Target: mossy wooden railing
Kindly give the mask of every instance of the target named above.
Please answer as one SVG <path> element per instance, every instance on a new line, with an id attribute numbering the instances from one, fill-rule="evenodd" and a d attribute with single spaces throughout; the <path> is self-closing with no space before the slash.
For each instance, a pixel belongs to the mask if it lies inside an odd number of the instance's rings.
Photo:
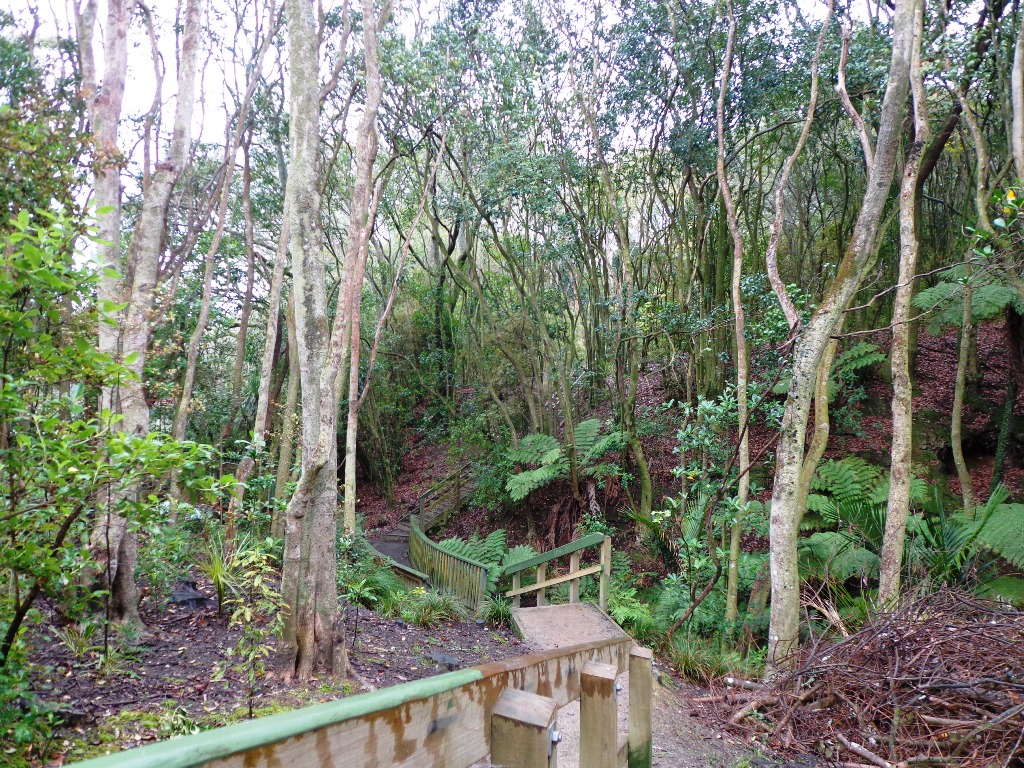
<path id="1" fill-rule="evenodd" d="M 546 588 L 569 582 L 569 603 L 579 602 L 579 586 L 581 578 L 599 574 L 599 605 L 602 611 L 607 611 L 607 601 L 611 570 L 611 538 L 600 533 L 594 533 L 529 559 L 511 565 L 504 569 L 503 575 L 512 577 L 512 589 L 506 592 L 506 596 L 512 598 L 516 607 L 520 606 L 522 594 L 537 592 L 537 606 L 543 606 L 546 602 Z M 569 571 L 564 575 L 547 579 L 547 569 L 552 562 L 564 556 L 569 556 Z M 591 547 L 600 547 L 599 563 L 584 568 L 580 567 L 581 551 Z M 528 569 L 536 569 L 536 584 L 521 586 L 521 577 Z"/>
<path id="2" fill-rule="evenodd" d="M 431 585 L 438 589 L 444 590 L 456 595 L 462 599 L 473 609 L 477 609 L 486 595 L 488 580 L 488 570 L 487 566 L 472 559 L 454 554 L 442 549 L 422 531 L 418 516 L 411 516 L 410 521 L 409 546 L 409 558 L 414 568 L 426 574 Z"/>
<path id="3" fill-rule="evenodd" d="M 424 530 L 429 531 L 446 524 L 462 507 L 462 492 L 470 485 L 468 471 L 472 463 L 466 462 L 438 482 L 418 497 L 418 516 Z"/>
<path id="4" fill-rule="evenodd" d="M 625 636 L 541 653 L 444 674 L 328 703 L 149 745 L 80 763 L 80 768 L 307 768 L 327 766 L 350 768 L 381 768 L 388 766 L 411 768 L 467 768 L 492 753 L 492 733 L 502 734 L 501 729 L 492 730 L 492 713 L 505 691 L 522 691 L 553 700 L 558 708 L 580 697 L 594 663 L 611 665 L 617 674 L 629 670 L 633 678 L 637 662 L 647 659 L 645 677 L 650 677 L 649 651 L 632 648 L 632 640 Z M 649 703 L 636 707 L 642 727 L 631 729 L 629 748 L 646 743 L 647 767 L 650 763 Z M 634 709 L 631 681 L 630 709 Z"/>

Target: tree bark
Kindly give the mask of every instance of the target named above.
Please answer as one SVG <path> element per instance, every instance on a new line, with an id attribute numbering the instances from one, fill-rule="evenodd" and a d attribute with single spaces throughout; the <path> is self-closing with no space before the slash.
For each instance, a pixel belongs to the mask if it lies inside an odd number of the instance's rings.
<path id="1" fill-rule="evenodd" d="M 806 500 L 801 504 L 801 481 L 805 468 L 804 448 L 814 386 L 833 334 L 852 298 L 876 258 L 878 230 L 895 171 L 896 154 L 909 85 L 908 77 L 913 39 L 913 0 L 897 0 L 892 33 L 893 47 L 887 85 L 881 108 L 877 142 L 861 209 L 849 244 L 831 287 L 797 339 L 793 356 L 791 385 L 785 408 L 777 452 L 770 524 L 772 594 L 767 675 L 777 675 L 799 643 L 800 590 L 797 550 L 800 521 L 805 510 Z"/>
<path id="2" fill-rule="evenodd" d="M 750 466 L 747 393 L 749 376 L 749 362 L 745 332 L 745 322 L 741 285 L 743 267 L 744 249 L 736 208 L 726 170 L 725 133 L 725 104 L 728 92 L 736 34 L 736 19 L 732 1 L 727 4 L 729 17 L 727 46 L 721 72 L 721 81 L 716 110 L 717 120 L 717 152 L 716 171 L 732 243 L 732 271 L 731 292 L 734 322 L 737 412 L 739 433 L 739 443 L 737 447 L 737 468 L 739 472 L 734 521 L 731 527 L 727 573 L 725 621 L 728 640 L 731 644 L 733 626 L 738 615 L 738 590 L 739 578 L 738 565 L 742 532 L 743 511 L 748 501 L 750 484 L 749 470 Z M 798 325 L 794 310 L 783 285 L 779 297 L 792 331 Z"/>
<path id="3" fill-rule="evenodd" d="M 145 186 L 141 211 L 129 243 L 127 259 L 122 262 L 117 244 L 120 240 L 120 156 L 117 146 L 117 128 L 125 86 L 128 26 L 135 1 L 110 0 L 104 38 L 104 85 L 98 85 L 92 43 L 96 12 L 95 2 L 89 0 L 84 11 L 76 6 L 76 22 L 83 65 L 83 87 L 89 95 L 87 103 L 101 162 L 96 165 L 97 204 L 112 206 L 111 213 L 101 216 L 101 237 L 114 245 L 100 248 L 101 277 L 97 292 L 100 312 L 99 349 L 120 361 L 134 374 L 101 394 L 101 407 L 122 418 L 118 426 L 130 435 L 142 437 L 149 432 L 149 409 L 144 390 L 144 369 L 150 333 L 150 318 L 171 193 L 188 159 L 201 26 L 202 0 L 188 0 L 185 15 L 173 130 L 167 159 L 159 163 Z M 91 546 L 113 592 L 112 601 L 116 618 L 138 622 L 138 596 L 135 580 L 136 543 L 127 521 L 108 503 L 132 489 L 113 489 L 92 533 Z M 117 271 L 118 277 L 103 273 L 105 267 Z M 124 303 L 123 312 L 111 308 Z"/>
<path id="4" fill-rule="evenodd" d="M 904 168 L 899 198 L 900 262 L 892 319 L 891 364 L 893 393 L 891 406 L 892 418 L 892 433 L 890 479 L 886 523 L 883 539 L 877 604 L 885 609 L 895 607 L 899 597 L 907 522 L 910 510 L 910 484 L 912 477 L 912 384 L 910 366 L 910 338 L 911 306 L 920 248 L 917 233 L 917 181 L 924 149 L 930 138 L 926 100 L 920 59 L 923 36 L 924 0 L 916 0 L 914 41 L 910 72 L 914 113 L 914 138 Z"/>

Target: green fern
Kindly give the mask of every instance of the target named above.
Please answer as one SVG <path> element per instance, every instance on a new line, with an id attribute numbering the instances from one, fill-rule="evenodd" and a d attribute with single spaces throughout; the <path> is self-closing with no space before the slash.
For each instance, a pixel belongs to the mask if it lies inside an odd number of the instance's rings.
<path id="1" fill-rule="evenodd" d="M 871 578 L 876 577 L 881 563 L 878 555 L 859 545 L 856 539 L 846 532 L 819 532 L 800 540 L 799 557 L 800 571 L 806 576 L 843 581 L 853 578 Z"/>
<path id="2" fill-rule="evenodd" d="M 914 305 L 929 314 L 930 320 L 928 328 L 933 335 L 939 333 L 946 326 L 961 326 L 963 310 L 963 279 L 967 276 L 962 268 L 949 272 L 950 278 L 919 292 L 913 300 Z M 1024 306 L 1017 291 L 1011 287 L 998 281 L 990 272 L 972 274 L 973 291 L 971 303 L 972 319 L 976 322 L 1001 316 L 1007 306 L 1012 306 L 1019 312 L 1024 312 Z"/>
<path id="3" fill-rule="evenodd" d="M 861 342 L 846 350 L 836 358 L 833 369 L 833 375 L 838 376 L 854 373 L 858 371 L 884 362 L 887 358 L 885 354 L 881 352 L 879 346 L 870 342 Z"/>
<path id="4" fill-rule="evenodd" d="M 551 465 L 525 471 L 509 477 L 506 483 L 506 490 L 514 501 L 521 501 L 534 491 L 558 479 L 565 477 L 567 468 L 557 465 Z"/>
<path id="5" fill-rule="evenodd" d="M 830 460 L 819 465 L 811 484 L 812 491 L 827 492 L 837 503 L 869 499 L 877 487 L 883 480 L 883 471 L 880 467 L 873 465 L 858 457 L 850 457 L 839 460 Z"/>
<path id="6" fill-rule="evenodd" d="M 503 569 L 510 566 L 534 557 L 538 554 L 534 548 L 528 545 L 518 545 L 508 549 L 502 558 L 501 563 Z"/>
<path id="7" fill-rule="evenodd" d="M 978 543 L 992 550 L 1017 568 L 1024 568 L 1024 504 L 1000 504 L 991 513 L 977 535 Z"/>
<path id="8" fill-rule="evenodd" d="M 1001 599 L 1019 608 L 1024 608 L 1024 579 L 1014 576 L 1004 576 L 982 585 L 979 591 L 983 596 Z"/>
<path id="9" fill-rule="evenodd" d="M 578 459 L 582 461 L 582 457 L 586 456 L 596 445 L 598 442 L 601 425 L 600 419 L 588 419 L 576 425 L 574 431 L 574 443 Z"/>
<path id="10" fill-rule="evenodd" d="M 561 451 L 561 447 L 555 438 L 545 434 L 531 434 L 522 438 L 519 442 L 518 447 L 510 450 L 508 456 L 512 462 L 523 464 L 551 464 L 550 460 L 545 463 L 544 458 L 550 458 L 553 451 Z"/>

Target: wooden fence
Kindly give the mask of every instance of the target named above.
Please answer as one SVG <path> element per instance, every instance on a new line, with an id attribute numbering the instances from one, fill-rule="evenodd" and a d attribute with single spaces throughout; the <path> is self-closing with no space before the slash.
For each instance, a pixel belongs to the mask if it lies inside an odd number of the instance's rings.
<path id="1" fill-rule="evenodd" d="M 537 592 L 537 606 L 546 605 L 546 588 L 569 582 L 569 603 L 579 602 L 579 584 L 582 577 L 599 574 L 599 605 L 602 611 L 607 611 L 607 601 L 611 572 L 611 538 L 600 533 L 594 533 L 568 543 L 562 546 L 505 568 L 502 575 L 512 575 L 512 589 L 506 592 L 506 596 L 513 598 L 514 604 L 519 608 L 522 594 Z M 569 571 L 564 575 L 547 579 L 547 568 L 553 561 L 565 556 L 569 556 Z M 600 546 L 599 563 L 584 568 L 580 567 L 582 549 Z M 528 569 L 536 569 L 536 583 L 521 587 L 521 577 Z"/>
<path id="2" fill-rule="evenodd" d="M 462 493 L 468 487 L 469 481 L 467 471 L 472 463 L 467 462 L 456 469 L 418 497 L 418 515 L 422 528 L 428 532 L 447 523 L 462 507 Z"/>
<path id="3" fill-rule="evenodd" d="M 560 706 L 581 697 L 581 745 L 603 744 L 608 749 L 597 754 L 597 762 L 581 762 L 588 768 L 623 765 L 628 750 L 630 768 L 648 768 L 651 764 L 651 651 L 633 647 L 631 638 L 623 637 L 573 646 L 444 674 L 328 703 L 145 746 L 78 764 L 82 768 L 301 768 L 339 766 L 346 768 L 466 768 L 493 753 L 507 768 L 548 768 L 556 760 L 557 742 L 554 714 Z M 615 675 L 630 671 L 630 731 L 626 744 L 614 732 Z M 543 710 L 546 722 L 536 714 Z M 519 739 L 529 734 L 529 743 Z"/>
<path id="4" fill-rule="evenodd" d="M 422 530 L 417 516 L 411 516 L 410 521 L 409 546 L 409 558 L 414 568 L 426 574 L 432 586 L 453 593 L 465 601 L 474 610 L 479 607 L 486 594 L 488 579 L 488 568 L 483 564 L 468 558 L 450 553 L 442 549 L 434 542 L 428 538 Z"/>

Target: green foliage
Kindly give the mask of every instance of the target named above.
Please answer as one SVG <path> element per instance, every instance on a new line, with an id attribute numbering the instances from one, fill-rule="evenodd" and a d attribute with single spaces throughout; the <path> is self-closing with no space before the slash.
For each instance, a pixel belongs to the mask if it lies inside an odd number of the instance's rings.
<path id="1" fill-rule="evenodd" d="M 496 529 L 483 538 L 476 532 L 468 540 L 455 537 L 438 542 L 439 549 L 474 561 L 488 568 L 488 592 L 494 591 L 504 569 L 511 565 L 533 557 L 538 553 L 531 547 L 524 544 L 509 548 L 506 541 L 506 533 L 504 529 Z"/>
<path id="2" fill-rule="evenodd" d="M 61 217 L 39 214 L 35 225 L 24 212 L 13 223 L 0 253 L 0 371 L 0 430 L 5 436 L 0 452 L 6 492 L 0 500 L 0 571 L 10 588 L 0 593 L 0 667 L 4 664 L 16 642 L 23 621 L 34 600 L 43 594 L 61 602 L 66 613 L 77 614 L 88 599 L 97 597 L 78 587 L 91 559 L 87 548 L 89 515 L 121 515 L 133 527 L 160 525 L 167 514 L 159 496 L 163 477 L 173 470 L 189 481 L 204 474 L 210 450 L 190 443 L 177 443 L 159 435 L 133 436 L 119 431 L 116 417 L 93 409 L 100 387 L 133 375 L 96 350 L 93 341 L 97 319 L 90 309 L 97 275 L 80 263 L 72 245 L 79 232 Z M 199 489 L 211 487 L 206 481 L 195 481 Z M 111 492 L 116 488 L 131 488 L 131 493 Z"/>
<path id="3" fill-rule="evenodd" d="M 1024 303 L 1016 289 L 1000 281 L 997 274 L 990 270 L 974 271 L 969 278 L 963 266 L 947 271 L 942 281 L 917 293 L 913 301 L 914 305 L 925 313 L 929 320 L 928 329 L 930 333 L 937 334 L 945 327 L 958 327 L 962 324 L 964 287 L 969 279 L 973 289 L 971 297 L 971 312 L 974 323 L 997 318 L 1002 315 L 1007 307 L 1011 306 L 1019 312 L 1024 312 Z"/>
<path id="4" fill-rule="evenodd" d="M 845 532 L 837 531 L 823 531 L 800 539 L 799 548 L 799 562 L 801 573 L 808 577 L 813 577 L 826 581 L 836 580 L 842 582 L 856 577 L 865 582 L 870 578 L 876 578 L 880 565 L 880 558 L 876 553 L 860 545 L 860 541 L 857 537 Z"/>
<path id="5" fill-rule="evenodd" d="M 340 536 L 336 546 L 337 577 L 338 594 L 353 604 L 358 603 L 387 615 L 397 613 L 398 605 L 407 591 L 406 586 L 386 562 L 381 560 L 362 536 Z"/>
<path id="6" fill-rule="evenodd" d="M 493 626 L 511 627 L 512 619 L 513 604 L 510 599 L 502 595 L 490 595 L 485 598 L 478 611 L 478 617 L 484 620 L 486 624 Z"/>
<path id="7" fill-rule="evenodd" d="M 1024 608 L 1024 578 L 1017 576 L 1004 576 L 982 584 L 978 592 L 984 596 L 1002 600 L 1018 608 Z"/>
<path id="8" fill-rule="evenodd" d="M 408 623 L 426 627 L 432 627 L 441 624 L 462 621 L 468 616 L 468 612 L 464 605 L 454 596 L 439 591 L 416 588 L 409 591 L 402 603 L 400 610 L 400 617 Z"/>
<path id="9" fill-rule="evenodd" d="M 655 637 L 657 627 L 653 613 L 650 605 L 640 599 L 636 587 L 630 586 L 619 579 L 613 579 L 608 596 L 608 611 L 612 618 L 637 641 L 644 644 L 652 642 Z"/>
<path id="10" fill-rule="evenodd" d="M 521 439 L 518 448 L 510 449 L 508 456 L 513 463 L 538 466 L 511 476 L 506 482 L 506 489 L 514 501 L 521 501 L 534 491 L 556 480 L 566 478 L 570 471 L 570 459 L 568 449 L 551 436 L 542 434 L 530 434 Z M 617 465 L 600 461 L 606 454 L 620 450 L 626 445 L 626 437 L 623 432 L 615 431 L 602 435 L 600 419 L 590 419 L 576 424 L 574 445 L 576 459 L 581 475 L 602 479 L 620 472 Z"/>
<path id="11" fill-rule="evenodd" d="M 990 549 L 1017 568 L 1024 568 L 1024 504 L 1007 504 L 1003 503 L 996 506 L 978 532 L 978 543 Z"/>
<path id="12" fill-rule="evenodd" d="M 249 718 L 253 718 L 253 711 L 261 680 L 266 674 L 266 662 L 273 651 L 275 639 L 281 636 L 283 628 L 281 595 L 274 583 L 277 572 L 275 561 L 265 549 L 240 542 L 238 547 L 231 548 L 235 565 L 231 596 L 228 603 L 232 610 L 229 624 L 241 627 L 242 633 L 235 645 L 226 651 L 226 658 L 216 666 L 213 680 L 221 680 L 230 677 L 240 681 L 246 692 Z"/>
<path id="13" fill-rule="evenodd" d="M 231 541 L 226 540 L 224 528 L 215 524 L 209 530 L 200 552 L 197 568 L 214 586 L 218 600 L 218 611 L 222 612 L 230 597 L 238 597 L 253 586 L 254 580 L 263 576 L 272 560 L 271 550 L 275 547 L 273 540 L 257 541 L 247 534 L 239 534 Z"/>

